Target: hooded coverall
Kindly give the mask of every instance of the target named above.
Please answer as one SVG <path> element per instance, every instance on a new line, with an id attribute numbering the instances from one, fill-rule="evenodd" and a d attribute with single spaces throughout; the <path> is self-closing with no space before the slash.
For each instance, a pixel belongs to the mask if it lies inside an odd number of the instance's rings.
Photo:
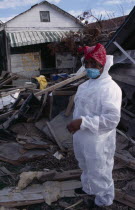
<path id="1" fill-rule="evenodd" d="M 114 183 L 112 177 L 112 172 L 114 161 L 114 157 L 116 141 L 116 126 L 118 125 L 120 118 L 121 101 L 122 95 L 121 90 L 117 84 L 113 81 L 111 77 L 108 73 L 109 68 L 113 63 L 113 56 L 107 56 L 107 60 L 105 65 L 104 70 L 100 77 L 96 79 L 90 79 L 81 85 L 79 87 L 74 101 L 75 103 L 75 107 L 73 115 L 73 119 L 82 119 L 82 122 L 80 128 L 73 136 L 73 143 L 75 155 L 76 159 L 78 160 L 79 166 L 82 170 L 81 180 L 83 188 L 83 191 L 90 195 L 95 195 L 95 203 L 99 206 L 108 206 L 113 203 L 114 195 Z"/>

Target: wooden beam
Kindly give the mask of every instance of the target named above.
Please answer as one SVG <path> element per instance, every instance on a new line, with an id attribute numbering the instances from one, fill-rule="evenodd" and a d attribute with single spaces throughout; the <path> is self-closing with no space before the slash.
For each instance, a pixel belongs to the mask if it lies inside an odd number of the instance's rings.
<path id="1" fill-rule="evenodd" d="M 16 77 L 18 76 L 14 75 L 12 76 L 4 81 L 5 82 L 0 83 L 0 87 L 1 89 L 3 85 L 7 84 L 14 79 L 18 78 Z"/>
<path id="2" fill-rule="evenodd" d="M 32 204 L 45 202 L 49 205 L 53 202 L 57 201 L 59 198 L 66 197 L 77 197 L 77 196 L 74 192 L 75 189 L 81 187 L 81 182 L 76 180 L 70 180 L 72 181 L 58 182 L 53 181 L 51 182 L 46 182 L 43 184 L 36 184 L 32 185 L 21 191 L 18 191 L 13 188 L 14 187 L 9 188 L 5 188 L 1 190 L 0 191 L 0 206 L 13 207 L 28 205 Z"/>
<path id="3" fill-rule="evenodd" d="M 61 181 L 73 179 L 79 179 L 82 173 L 82 170 L 80 169 L 74 169 L 76 170 L 72 170 L 61 172 L 57 172 L 56 175 L 51 179 L 54 181 Z"/>
<path id="4" fill-rule="evenodd" d="M 49 112 L 49 120 L 53 119 L 52 118 L 53 106 L 53 94 L 50 94 L 49 97 L 49 104 L 50 102 L 49 106 L 50 104 L 49 109 L 50 107 Z"/>
<path id="5" fill-rule="evenodd" d="M 124 163 L 126 163 L 126 167 L 131 168 L 133 170 L 135 170 L 135 160 L 133 160 L 130 158 L 118 153 L 117 151 L 115 154 L 115 156 L 116 158 Z"/>
<path id="6" fill-rule="evenodd" d="M 7 116 L 9 116 L 15 112 L 15 110 L 11 110 L 13 111 L 10 111 L 0 115 L 0 120 L 7 118 L 9 117 Z"/>
<path id="7" fill-rule="evenodd" d="M 41 182 L 52 181 L 62 181 L 71 180 L 80 179 L 80 178 L 82 171 L 79 169 L 74 169 L 76 170 L 71 170 L 62 172 L 58 172 L 54 170 L 48 171 L 47 172 L 43 171 L 33 171 L 25 172 L 21 173 L 19 182 L 18 183 L 17 189 L 21 190 L 24 189 L 33 182 L 33 180 L 37 179 L 38 180 Z"/>
<path id="8" fill-rule="evenodd" d="M 128 140 L 131 141 L 135 146 L 135 140 L 134 140 L 126 135 L 126 134 L 118 129 L 116 129 L 116 132 L 123 136 Z"/>
<path id="9" fill-rule="evenodd" d="M 135 114 L 122 107 L 122 109 L 121 107 L 122 111 L 126 113 L 130 116 L 134 118 L 135 118 Z"/>
<path id="10" fill-rule="evenodd" d="M 130 195 L 125 192 L 121 191 L 123 190 L 116 189 L 115 192 L 115 200 L 120 202 L 121 203 L 122 203 L 134 209 L 135 209 L 135 197 Z"/>
<path id="11" fill-rule="evenodd" d="M 46 92 L 44 96 L 44 98 L 40 109 L 37 116 L 36 117 L 36 121 L 39 119 L 41 115 L 46 104 L 47 99 L 48 95 L 48 92 Z"/>
<path id="12" fill-rule="evenodd" d="M 16 115 L 17 115 L 19 111 L 17 110 L 13 112 L 12 116 L 5 121 L 1 126 L 0 124 L 0 129 L 6 129 L 10 126 L 12 122 L 16 117 Z"/>
<path id="13" fill-rule="evenodd" d="M 55 181 L 51 182 L 46 182 L 43 184 L 38 184 L 30 186 L 23 190 L 22 191 L 16 190 L 12 187 L 11 188 L 7 188 L 0 190 L 0 195 L 1 199 L 0 200 L 0 204 L 1 206 L 12 207 L 23 206 L 28 205 L 45 202 L 47 198 L 46 196 L 50 196 L 51 202 L 54 201 L 51 196 L 53 192 L 53 188 L 56 192 L 57 194 L 56 187 L 57 187 L 61 189 L 63 197 L 73 197 L 78 195 L 76 194 L 74 192 L 74 188 L 75 189 L 81 186 L 81 185 L 80 181 L 74 181 L 57 182 L 57 185 L 55 185 Z M 119 189 L 116 189 L 115 192 L 115 200 L 134 209 L 135 207 L 135 201 L 134 196 L 131 195 Z M 50 192 L 48 195 L 46 188 L 49 189 L 50 187 Z M 86 195 L 80 195 L 79 196 L 83 197 Z M 61 197 L 60 194 L 59 196 L 55 196 L 57 197 Z M 62 187 L 62 188 L 59 187 L 63 186 Z M 57 200 L 56 198 L 55 202 Z M 55 186 L 55 190 L 54 188 Z"/>
<path id="14" fill-rule="evenodd" d="M 75 95 L 74 95 L 70 97 L 68 105 L 66 110 L 65 115 L 66 116 L 68 117 L 71 113 L 74 103 L 74 99 Z"/>
<path id="15" fill-rule="evenodd" d="M 40 91 L 37 93 L 35 93 L 35 96 L 39 96 L 47 92 L 51 92 L 61 87 L 73 82 L 86 76 L 86 72 L 84 72 L 80 74 L 72 77 L 63 81 L 56 84 L 47 88 L 44 90 Z"/>
<path id="16" fill-rule="evenodd" d="M 33 95 L 38 96 L 39 96 L 48 92 L 51 92 L 65 85 L 75 81 L 76 80 L 81 78 L 87 75 L 86 74 L 85 72 L 83 73 L 78 75 L 63 81 L 56 84 L 47 88 L 44 90 L 38 92 Z M 0 119 L 3 119 L 5 115 L 6 116 L 9 116 L 11 112 L 8 112 L 8 113 L 0 115 Z M 22 103 L 23 102 L 19 103 L 22 104 Z"/>

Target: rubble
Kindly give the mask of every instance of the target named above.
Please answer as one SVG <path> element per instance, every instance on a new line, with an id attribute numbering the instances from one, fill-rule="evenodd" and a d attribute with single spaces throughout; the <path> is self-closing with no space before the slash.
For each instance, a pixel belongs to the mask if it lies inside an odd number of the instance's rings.
<path id="1" fill-rule="evenodd" d="M 74 180 L 76 181 L 68 181 L 62 182 L 52 181 L 48 181 L 41 185 L 39 184 L 32 185 L 21 191 L 15 190 L 12 188 L 6 188 L 0 191 L 0 196 L 1 200 L 0 201 L 0 205 L 7 207 L 21 206 L 28 205 L 36 203 L 41 203 L 45 201 L 47 204 L 51 205 L 51 203 L 58 200 L 59 198 L 64 197 L 76 197 L 75 192 L 74 194 L 74 189 L 77 188 L 81 187 L 81 183 L 82 182 Z"/>
<path id="2" fill-rule="evenodd" d="M 121 190 L 115 190 L 115 192 L 116 200 L 128 206 L 133 208 L 134 210 L 135 206 L 135 202 L 134 195 L 131 195 L 126 193 Z"/>
<path id="3" fill-rule="evenodd" d="M 41 140 L 43 139 L 36 136 L 27 136 L 17 135 L 17 138 L 16 139 L 19 144 L 23 145 L 24 149 L 30 150 L 28 149 L 37 149 L 35 148 L 40 149 L 46 149 L 51 147 L 52 145 L 47 143 L 47 142 Z"/>
<path id="4" fill-rule="evenodd" d="M 69 117 L 65 116 L 66 111 L 63 111 L 49 122 L 46 122 L 46 120 L 42 120 L 35 123 L 35 126 L 43 132 L 52 139 L 53 139 L 53 142 L 56 142 L 59 147 L 62 151 L 64 151 L 64 147 L 67 148 L 71 147 L 72 143 L 72 135 L 68 132 L 67 127 L 66 129 L 68 123 L 72 120 L 72 115 L 71 113 Z"/>
<path id="5" fill-rule="evenodd" d="M 39 90 L 32 88 L 14 89 L 13 94 L 18 93 L 18 97 L 13 102 L 8 104 L 1 109 L 0 122 L 0 159 L 5 166 L 0 166 L 0 178 L 1 180 L 4 176 L 14 180 L 12 185 L 0 190 L 0 205 L 5 207 L 17 207 L 35 204 L 44 203 L 51 205 L 55 202 L 64 197 L 73 197 L 77 199 L 72 204 L 59 200 L 60 206 L 64 205 L 66 209 L 70 209 L 83 205 L 87 199 L 87 195 L 80 198 L 74 193 L 74 189 L 81 186 L 80 177 L 82 171 L 78 168 L 74 158 L 73 157 L 73 149 L 72 136 L 67 129 L 67 125 L 72 119 L 73 104 L 74 98 L 78 85 L 85 81 L 85 73 L 72 77 L 54 84 L 43 90 Z M 132 208 L 135 208 L 134 195 L 134 183 L 135 157 L 134 152 L 135 138 L 132 126 L 128 130 L 127 134 L 123 128 L 123 125 L 120 123 L 117 129 L 117 142 L 113 175 L 116 187 L 116 195 L 115 200 Z M 125 118 L 122 118 L 122 123 L 129 115 L 133 118 L 135 113 L 127 111 L 124 106 L 122 109 L 127 114 Z M 63 104 L 62 110 L 59 104 L 59 97 L 66 99 L 67 103 Z M 8 166 L 11 165 L 19 168 L 17 172 L 14 170 L 9 170 Z M 6 91 L 7 96 L 11 95 L 11 91 Z M 54 105 L 58 97 L 58 106 Z M 123 99 L 123 104 L 127 100 Z"/>
<path id="6" fill-rule="evenodd" d="M 17 75 L 15 74 L 11 74 L 7 73 L 2 77 L 4 78 L 0 79 L 0 88 L 1 88 L 5 85 L 9 84 L 12 80 L 17 79 Z"/>
<path id="7" fill-rule="evenodd" d="M 57 152 L 54 153 L 56 154 L 52 155 L 59 160 L 61 160 L 63 157 L 63 155 L 57 151 Z"/>
<path id="8" fill-rule="evenodd" d="M 42 184 L 36 184 L 29 186 L 25 188 L 36 176 L 39 180 L 41 177 L 45 177 L 42 181 L 46 179 L 51 176 L 51 180 L 57 180 L 60 176 L 62 177 L 63 175 L 59 173 L 57 177 L 54 171 L 52 171 L 47 173 L 43 174 L 43 172 L 27 172 L 22 174 L 17 188 L 4 188 L 4 189 L 0 191 L 0 198 L 1 196 L 0 205 L 7 207 L 14 207 L 28 205 L 37 203 L 41 203 L 45 202 L 49 205 L 51 205 L 51 203 L 56 201 L 62 197 L 77 197 L 77 194 L 75 194 L 74 189 L 81 187 L 81 182 L 76 180 L 72 177 L 73 180 L 70 181 L 47 181 Z M 134 193 L 135 193 L 134 185 L 134 181 L 133 181 L 127 185 L 122 189 L 125 191 L 119 190 L 121 189 L 116 189 L 115 192 L 116 195 L 115 200 L 119 201 L 133 208 L 135 207 Z M 87 196 L 85 195 L 81 195 L 82 198 L 81 201 L 82 202 L 84 196 Z"/>
<path id="9" fill-rule="evenodd" d="M 25 188 L 31 183 L 32 183 L 32 181 L 36 178 L 37 180 L 41 180 L 49 178 L 53 178 L 56 174 L 56 172 L 54 171 L 48 172 L 40 171 L 42 172 L 38 171 L 33 172 L 29 171 L 30 172 L 24 172 L 20 175 L 20 179 L 17 187 L 16 188 L 16 189 L 21 190 Z"/>
<path id="10" fill-rule="evenodd" d="M 23 147 L 23 146 L 15 142 L 9 143 L 1 143 L 0 146 L 0 160 L 10 163 L 14 165 L 17 165 L 23 162 L 26 162 L 34 159 L 41 158 L 45 157 L 48 153 L 47 151 L 42 149 L 43 150 L 39 149 L 41 150 L 36 149 L 28 150 Z"/>
<path id="11" fill-rule="evenodd" d="M 81 199 L 74 204 L 65 208 L 65 210 L 67 209 L 71 209 L 77 206 L 78 205 L 83 202 L 83 199 Z"/>
<path id="12" fill-rule="evenodd" d="M 36 171 L 32 172 L 32 171 L 27 172 L 23 172 L 20 176 L 20 179 L 18 184 L 17 189 L 21 190 L 25 188 L 36 178 L 38 180 L 43 182 L 49 180 L 57 181 L 61 181 L 73 179 L 79 178 L 81 174 L 81 170 L 79 169 L 75 170 L 74 170 L 62 172 L 58 172 L 54 170 L 48 171 L 47 172 L 41 171 Z"/>
<path id="13" fill-rule="evenodd" d="M 20 92 L 20 90 L 18 89 L 14 91 L 9 91 L 8 94 L 5 94 L 1 93 L 0 96 L 1 94 L 0 103 L 0 110 L 4 109 L 5 107 L 9 105 L 14 103 L 16 99 L 17 99 Z"/>

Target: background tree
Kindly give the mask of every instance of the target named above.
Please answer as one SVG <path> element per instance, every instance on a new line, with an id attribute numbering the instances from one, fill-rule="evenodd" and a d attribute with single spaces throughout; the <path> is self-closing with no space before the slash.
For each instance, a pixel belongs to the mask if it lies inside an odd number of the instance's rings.
<path id="1" fill-rule="evenodd" d="M 108 18 L 107 23 L 108 23 L 107 28 L 108 26 L 109 30 L 104 30 L 104 27 L 106 23 L 106 20 L 103 20 L 102 14 L 98 19 L 97 17 L 93 15 L 91 10 L 87 11 L 85 11 L 77 17 L 81 24 L 82 23 L 83 24 L 83 28 L 76 32 L 72 31 L 68 32 L 65 37 L 62 38 L 61 42 L 56 42 L 47 46 L 50 48 L 52 54 L 59 53 L 67 52 L 71 52 L 73 56 L 74 55 L 77 55 L 77 48 L 80 46 L 92 46 L 99 42 L 103 44 L 108 41 L 115 31 L 111 30 L 111 26 L 116 24 L 116 29 L 117 27 L 117 22 L 114 22 L 114 16 L 113 18 L 108 14 L 106 14 Z M 94 23 L 89 23 L 89 20 L 90 22 L 92 18 L 94 21 Z"/>

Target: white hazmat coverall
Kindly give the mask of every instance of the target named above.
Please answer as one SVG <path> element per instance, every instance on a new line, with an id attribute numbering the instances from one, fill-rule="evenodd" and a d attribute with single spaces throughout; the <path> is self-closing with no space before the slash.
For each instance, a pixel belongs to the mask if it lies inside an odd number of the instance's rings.
<path id="1" fill-rule="evenodd" d="M 75 156 L 78 161 L 79 165 L 83 172 L 81 178 L 83 189 L 87 194 L 91 195 L 95 195 L 95 201 L 96 205 L 101 206 L 108 206 L 113 203 L 114 195 L 114 183 L 112 177 L 112 172 L 114 161 L 114 157 L 116 141 L 116 126 L 118 125 L 120 118 L 121 101 L 122 95 L 121 90 L 117 84 L 113 81 L 111 77 L 108 73 L 109 68 L 113 63 L 113 56 L 108 55 L 104 70 L 100 77 L 96 79 L 90 79 L 79 86 L 78 90 L 75 97 L 75 107 L 73 115 L 73 119 L 77 119 L 81 118 L 82 122 L 80 128 L 73 136 L 73 140 Z"/>

